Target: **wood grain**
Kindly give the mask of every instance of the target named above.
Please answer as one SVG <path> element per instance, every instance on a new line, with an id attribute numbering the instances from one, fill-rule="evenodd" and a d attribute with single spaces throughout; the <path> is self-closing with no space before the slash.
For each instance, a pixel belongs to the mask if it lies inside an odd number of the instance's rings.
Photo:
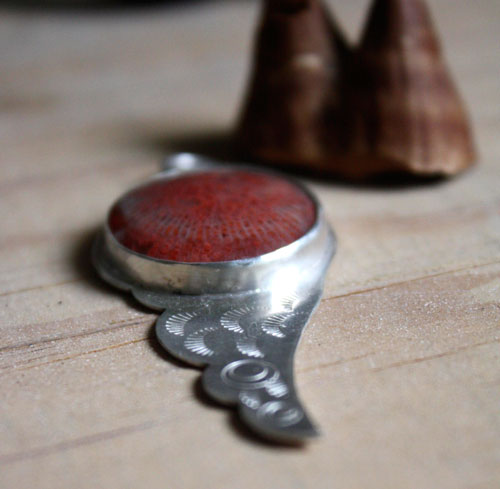
<path id="1" fill-rule="evenodd" d="M 167 358 L 151 334 L 156 315 L 100 282 L 91 271 L 87 256 L 91 239 L 112 200 L 130 186 L 153 173 L 167 150 L 196 149 L 232 126 L 244 85 L 251 35 L 257 12 L 254 3 L 218 3 L 129 12 L 42 14 L 5 10 L 0 13 L 0 216 L 0 486 L 4 488 L 248 488 L 416 488 L 491 489 L 500 487 L 500 93 L 498 86 L 500 4 L 495 0 L 432 0 L 430 4 L 442 35 L 449 62 L 472 113 L 482 164 L 458 179 L 429 185 L 353 186 L 331 182 L 308 182 L 324 204 L 341 244 L 328 275 L 324 297 L 305 334 L 296 359 L 297 379 L 302 396 L 325 433 L 319 441 L 301 449 L 284 449 L 261 443 L 239 426 L 232 413 L 210 403 L 200 393 L 197 372 Z M 357 34 L 367 1 L 331 2 L 352 37 Z"/>

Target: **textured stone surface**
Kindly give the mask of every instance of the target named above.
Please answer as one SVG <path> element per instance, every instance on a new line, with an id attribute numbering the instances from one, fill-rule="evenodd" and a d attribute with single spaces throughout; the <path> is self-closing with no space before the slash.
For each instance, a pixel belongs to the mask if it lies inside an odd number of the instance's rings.
<path id="1" fill-rule="evenodd" d="M 129 249 L 154 258 L 184 262 L 220 262 L 255 257 L 276 250 L 302 237 L 313 226 L 315 219 L 314 203 L 299 187 L 280 177 L 245 171 L 225 171 L 221 172 L 205 172 L 169 179 L 156 180 L 126 194 L 113 206 L 108 221 L 110 229 L 117 240 Z"/>

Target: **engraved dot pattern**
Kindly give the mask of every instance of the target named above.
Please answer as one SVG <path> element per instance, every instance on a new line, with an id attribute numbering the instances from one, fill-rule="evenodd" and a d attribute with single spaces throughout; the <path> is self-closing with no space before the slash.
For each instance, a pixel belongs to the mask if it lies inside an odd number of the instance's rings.
<path id="1" fill-rule="evenodd" d="M 116 239 L 124 246 L 138 253 L 159 259 L 183 262 L 215 262 L 251 258 L 276 250 L 299 239 L 312 227 L 316 219 L 314 203 L 299 187 L 283 178 L 262 173 L 239 170 L 210 171 L 186 175 L 171 179 L 165 178 L 153 181 L 126 194 L 113 206 L 108 219 L 109 228 Z"/>

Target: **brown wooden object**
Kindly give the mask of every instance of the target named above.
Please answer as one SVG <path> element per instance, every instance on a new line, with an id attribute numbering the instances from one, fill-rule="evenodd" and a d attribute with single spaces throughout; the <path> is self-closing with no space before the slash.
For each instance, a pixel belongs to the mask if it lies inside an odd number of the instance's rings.
<path id="1" fill-rule="evenodd" d="M 307 0 L 300 2 L 267 0 L 258 36 L 252 79 L 238 128 L 238 138 L 246 153 L 266 162 L 307 167 L 351 178 L 362 178 L 385 172 L 400 172 L 428 176 L 456 174 L 471 165 L 475 159 L 474 143 L 464 106 L 447 69 L 429 12 L 423 0 L 374 0 L 360 44 L 356 49 L 349 49 L 336 27 L 330 22 L 318 0 Z"/>

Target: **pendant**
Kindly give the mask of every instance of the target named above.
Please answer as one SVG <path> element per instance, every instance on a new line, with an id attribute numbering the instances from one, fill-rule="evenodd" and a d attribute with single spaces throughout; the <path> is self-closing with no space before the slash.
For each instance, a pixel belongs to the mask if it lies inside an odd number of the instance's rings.
<path id="1" fill-rule="evenodd" d="M 325 273 L 335 251 L 336 241 L 317 199 L 300 183 L 279 174 L 251 167 L 222 165 L 190 154 L 182 153 L 168 158 L 164 170 L 122 196 L 112 207 L 101 232 L 94 243 L 93 261 L 101 277 L 119 289 L 130 291 L 137 300 L 146 306 L 163 311 L 156 322 L 156 334 L 161 345 L 172 355 L 192 365 L 203 367 L 202 386 L 209 396 L 223 404 L 237 405 L 241 419 L 258 434 L 278 442 L 295 443 L 317 436 L 318 432 L 298 398 L 293 378 L 293 357 L 302 332 L 320 299 Z"/>

